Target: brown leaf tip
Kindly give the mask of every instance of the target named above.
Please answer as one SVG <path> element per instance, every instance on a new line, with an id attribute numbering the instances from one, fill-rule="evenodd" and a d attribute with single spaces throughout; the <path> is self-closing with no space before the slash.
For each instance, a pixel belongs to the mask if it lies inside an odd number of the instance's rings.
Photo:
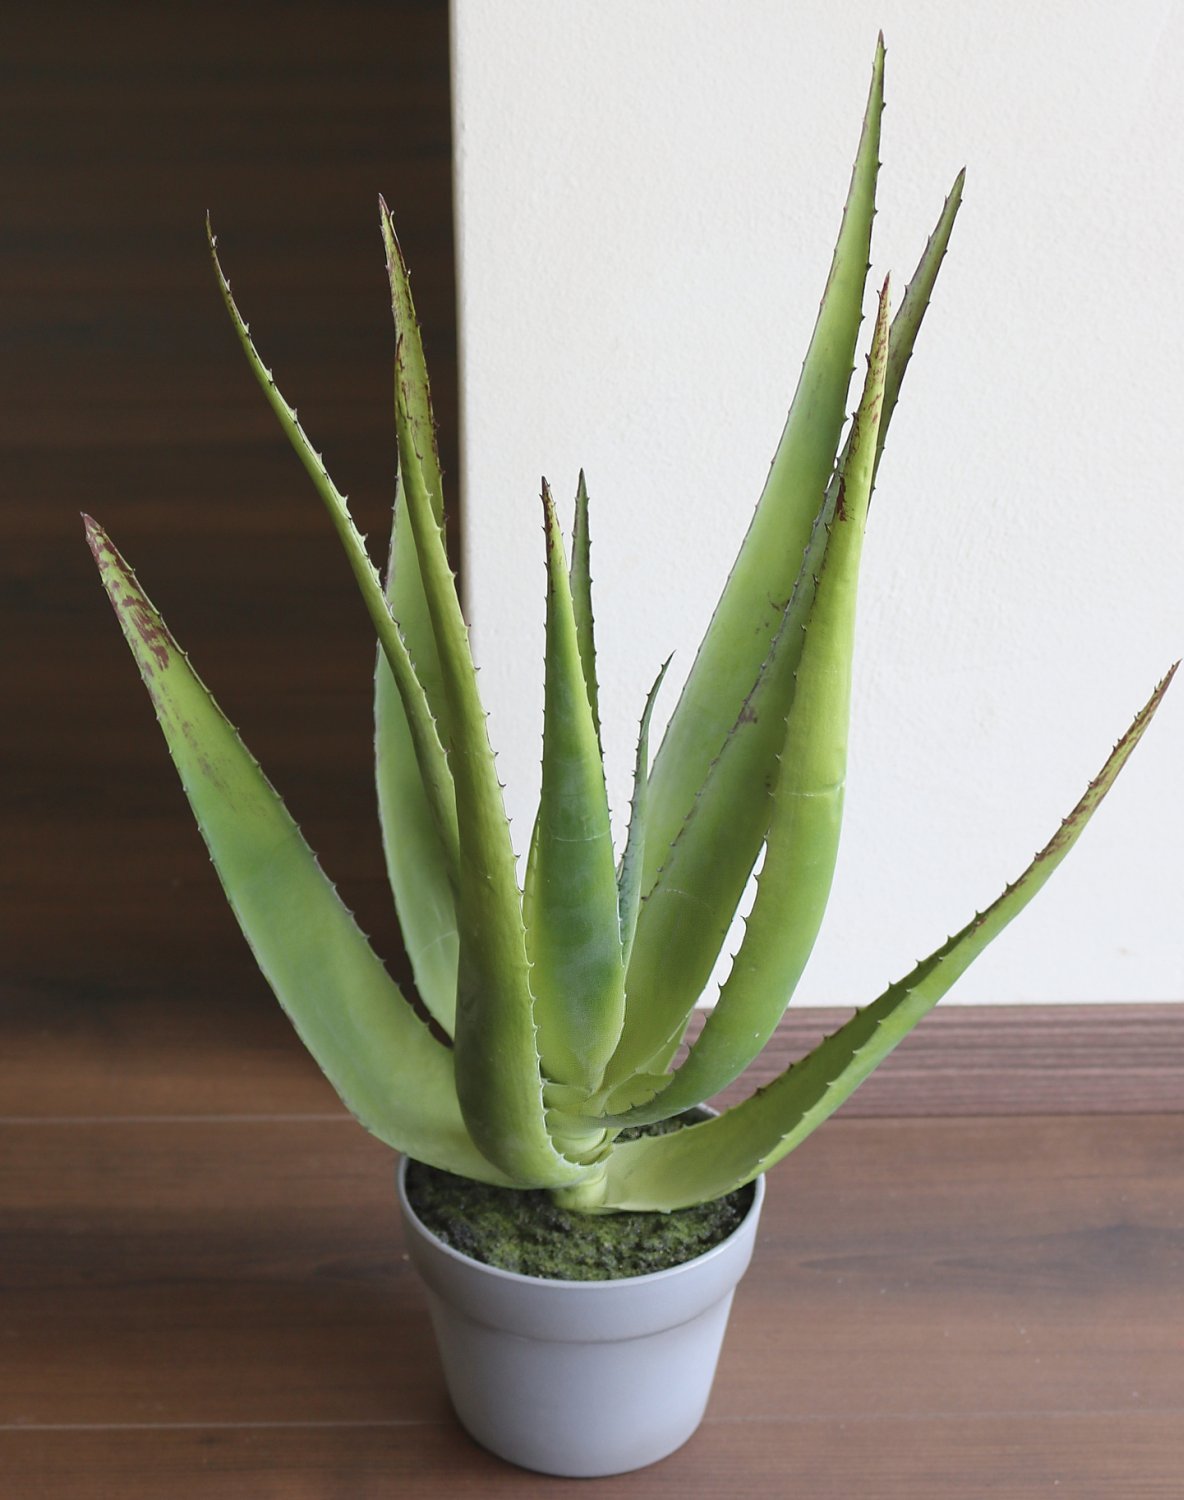
<path id="1" fill-rule="evenodd" d="M 103 564 L 101 555 L 105 544 L 109 546 L 104 532 L 99 524 L 88 513 L 81 513 L 87 542 L 96 562 L 101 568 Z"/>
<path id="2" fill-rule="evenodd" d="M 84 512 L 83 519 L 87 541 L 98 567 L 110 601 L 117 614 L 125 619 L 159 669 L 163 671 L 169 666 L 173 643 L 150 602 L 140 589 L 132 572 L 99 524 Z M 145 674 L 151 675 L 152 669 L 145 655 L 138 655 Z"/>

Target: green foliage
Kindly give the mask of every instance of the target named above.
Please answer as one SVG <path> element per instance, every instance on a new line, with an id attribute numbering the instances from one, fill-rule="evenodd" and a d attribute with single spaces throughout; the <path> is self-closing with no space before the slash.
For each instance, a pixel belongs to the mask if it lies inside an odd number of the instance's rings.
<path id="1" fill-rule="evenodd" d="M 340 494 L 255 348 L 210 242 L 218 283 L 249 363 L 331 518 L 379 642 L 375 694 L 378 800 L 391 887 L 419 993 L 444 1039 L 433 1033 L 385 972 L 274 792 L 105 535 L 88 519 L 88 538 L 229 901 L 275 994 L 347 1106 L 380 1139 L 438 1169 L 502 1187 L 546 1190 L 565 1212 L 666 1212 L 714 1199 L 748 1183 L 802 1141 L 878 1065 L 1043 884 L 1077 839 L 1150 721 L 1173 675 L 1169 672 L 1054 837 L 996 902 L 770 1085 L 721 1115 L 669 1134 L 636 1133 L 705 1102 L 744 1071 L 772 1034 L 802 974 L 823 918 L 837 857 L 844 790 L 858 574 L 871 493 L 903 377 L 957 216 L 963 178 L 959 175 L 893 320 L 887 281 L 880 295 L 861 394 L 840 449 L 869 261 L 883 101 L 881 43 L 837 247 L 811 344 L 764 492 L 655 760 L 649 767 L 649 726 L 664 666 L 642 714 L 628 840 L 618 859 L 612 844 L 598 714 L 587 490 L 580 474 L 570 567 L 549 490 L 542 494 L 548 567 L 542 791 L 522 890 L 443 530 L 443 499 L 428 380 L 406 267 L 385 204 L 380 212 L 395 322 L 398 478 L 387 580 L 381 582 Z M 699 1039 L 676 1068 L 677 1050 L 762 852 L 755 899 L 731 971 Z"/>

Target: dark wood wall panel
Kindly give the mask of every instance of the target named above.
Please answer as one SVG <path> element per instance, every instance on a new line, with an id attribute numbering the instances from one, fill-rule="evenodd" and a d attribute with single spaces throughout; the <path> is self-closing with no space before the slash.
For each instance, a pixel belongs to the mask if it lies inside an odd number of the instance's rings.
<path id="1" fill-rule="evenodd" d="M 445 0 L 251 5 L 14 4 L 0 18 L 0 495 L 5 533 L 0 549 L 0 876 L 6 937 L 0 976 L 8 995 L 150 993 L 182 997 L 225 988 L 260 996 L 262 987 L 213 879 L 135 671 L 98 586 L 78 516 L 85 509 L 105 525 L 289 803 L 379 946 L 394 956 L 371 793 L 369 703 L 372 636 L 318 502 L 255 387 L 222 308 L 205 247 L 204 212 L 212 212 L 227 270 L 262 350 L 381 555 L 385 548 L 394 465 L 391 383 L 392 335 L 376 206 L 381 191 L 395 211 L 425 329 L 447 472 L 456 474 L 456 375 L 451 203 L 448 13 Z"/>

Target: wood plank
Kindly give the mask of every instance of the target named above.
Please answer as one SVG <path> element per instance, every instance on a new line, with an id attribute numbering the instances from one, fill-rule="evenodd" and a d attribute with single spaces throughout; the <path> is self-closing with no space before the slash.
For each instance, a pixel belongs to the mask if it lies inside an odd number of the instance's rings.
<path id="1" fill-rule="evenodd" d="M 137 968 L 83 999 L 63 980 L 10 987 L 2 1005 L 3 1047 L 0 1051 L 0 1118 L 295 1113 L 342 1114 L 341 1106 L 303 1049 L 257 973 L 241 940 L 227 951 L 223 992 L 208 989 L 208 973 L 188 971 L 188 957 L 234 922 L 226 909 L 215 907 L 202 916 L 185 913 L 189 930 L 182 950 L 171 932 L 148 934 L 137 953 Z M 1184 1005 L 945 1007 L 928 1017 L 843 1107 L 843 1117 L 878 1117 L 1171 1112 L 1184 1105 Z M 848 1015 L 837 1009 L 805 1008 L 789 1010 L 766 1052 L 723 1100 L 735 1100 L 768 1080 Z M 350 890 L 363 908 L 381 913 L 386 885 L 354 879 Z M 144 871 L 162 885 L 167 870 L 153 862 L 151 837 L 136 843 Z M 405 981 L 392 931 L 375 921 L 369 926 Z M 113 909 L 103 904 L 88 916 L 101 924 Z M 187 968 L 176 973 L 177 955 L 183 950 Z"/>
<path id="2" fill-rule="evenodd" d="M 1176 1500 L 1184 1457 L 1178 1414 L 1149 1412 L 1032 1417 L 1018 1412 L 1002 1418 L 920 1416 L 905 1423 L 855 1418 L 815 1420 L 783 1415 L 774 1423 L 708 1420 L 687 1446 L 661 1464 L 636 1474 L 580 1482 L 579 1493 L 593 1500 L 712 1500 L 725 1496 L 743 1500 L 853 1500 L 1004 1500 Z M 0 1432 L 0 1467 L 15 1495 L 48 1500 L 211 1500 L 371 1500 L 481 1497 L 556 1500 L 573 1495 L 573 1482 L 520 1472 L 482 1451 L 449 1422 L 408 1426 L 392 1423 L 302 1427 Z"/>
<path id="3" fill-rule="evenodd" d="M 820 1420 L 1176 1411 L 1184 1422 L 1184 1115 L 1038 1119 L 835 1120 L 774 1173 L 756 1261 L 738 1296 L 712 1409 L 719 1421 L 776 1423 L 785 1414 Z M 392 1155 L 350 1121 L 250 1120 L 0 1126 L 0 1330 L 0 1426 L 442 1421 L 446 1406 L 421 1290 L 406 1259 L 393 1201 Z"/>

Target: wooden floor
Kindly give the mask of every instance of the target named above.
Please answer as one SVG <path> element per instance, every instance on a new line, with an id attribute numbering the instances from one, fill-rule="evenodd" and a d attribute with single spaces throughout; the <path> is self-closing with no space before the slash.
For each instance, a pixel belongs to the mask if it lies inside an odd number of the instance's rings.
<path id="1" fill-rule="evenodd" d="M 1181 1093 L 1184 1009 L 939 1013 L 895 1056 L 880 1079 L 773 1174 L 756 1260 L 739 1293 L 707 1423 L 683 1451 L 645 1473 L 586 1483 L 589 1495 L 875 1497 L 1057 1496 L 1122 1500 L 1184 1495 L 1184 1113 L 1165 1107 Z M 228 1000 L 194 1008 L 129 1001 L 86 1005 L 44 998 L 6 1012 L 0 1063 L 0 1494 L 7 1500 L 367 1499 L 372 1496 L 560 1495 L 571 1483 L 519 1473 L 473 1446 L 450 1416 L 419 1285 L 407 1261 L 394 1208 L 391 1155 L 346 1116 L 275 1010 Z M 828 1018 L 807 1013 L 778 1042 L 782 1059 Z M 1079 1038 L 1057 1070 L 1048 1040 L 1053 1033 Z M 1140 1111 L 1139 1090 L 1116 1087 L 1123 1077 L 1141 1078 L 1153 1109 Z M 1025 1031 L 1043 1067 L 1018 1068 Z M 1013 1112 L 989 1113 L 997 1083 Z M 934 1113 L 925 1078 L 934 1078 L 945 1113 Z M 1077 1112 L 1057 1112 L 1062 1085 Z"/>

